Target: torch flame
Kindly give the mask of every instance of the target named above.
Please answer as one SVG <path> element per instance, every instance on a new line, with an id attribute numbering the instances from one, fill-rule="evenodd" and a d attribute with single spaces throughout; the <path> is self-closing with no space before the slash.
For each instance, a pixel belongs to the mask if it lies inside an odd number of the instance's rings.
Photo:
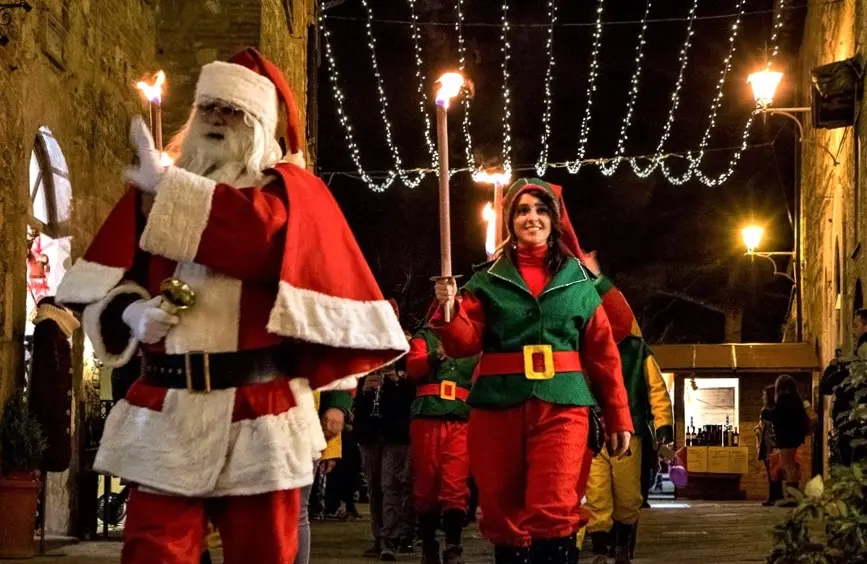
<path id="1" fill-rule="evenodd" d="M 454 72 L 449 72 L 442 75 L 436 82 L 441 87 L 437 90 L 436 97 L 436 104 L 441 106 L 447 109 L 449 105 L 450 100 L 459 94 L 464 84 L 464 77 L 460 73 Z"/>
<path id="2" fill-rule="evenodd" d="M 510 173 L 500 172 L 492 173 L 485 171 L 476 171 L 472 176 L 474 181 L 484 183 L 492 184 L 496 186 L 505 186 L 510 181 L 511 177 Z"/>
<path id="3" fill-rule="evenodd" d="M 145 96 L 151 102 L 159 104 L 161 102 L 162 88 L 165 82 L 165 73 L 161 70 L 156 73 L 153 83 L 149 84 L 143 81 L 139 81 L 136 86 Z"/>
<path id="4" fill-rule="evenodd" d="M 174 163 L 174 159 L 171 158 L 169 154 L 165 152 L 161 152 L 159 164 L 164 167 L 172 166 Z"/>
<path id="5" fill-rule="evenodd" d="M 492 203 L 488 202 L 485 206 L 482 213 L 483 218 L 487 223 L 485 248 L 486 252 L 489 257 L 493 256 L 496 249 L 496 215 Z"/>

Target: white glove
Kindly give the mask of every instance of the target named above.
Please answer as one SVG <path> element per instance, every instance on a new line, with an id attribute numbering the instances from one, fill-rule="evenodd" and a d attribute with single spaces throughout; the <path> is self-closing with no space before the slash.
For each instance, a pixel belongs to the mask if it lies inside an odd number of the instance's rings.
<path id="1" fill-rule="evenodd" d="M 162 297 L 158 296 L 147 301 L 139 300 L 129 305 L 122 314 L 122 319 L 130 328 L 134 337 L 139 341 L 146 344 L 153 344 L 163 339 L 171 328 L 179 323 L 179 317 L 165 311 L 160 308 Z"/>
<path id="2" fill-rule="evenodd" d="M 157 185 L 165 167 L 160 164 L 160 154 L 156 151 L 153 138 L 148 128 L 140 116 L 135 116 L 132 120 L 130 128 L 129 138 L 138 155 L 140 163 L 138 167 L 129 167 L 125 169 L 123 176 L 125 180 L 145 192 L 155 194 Z"/>

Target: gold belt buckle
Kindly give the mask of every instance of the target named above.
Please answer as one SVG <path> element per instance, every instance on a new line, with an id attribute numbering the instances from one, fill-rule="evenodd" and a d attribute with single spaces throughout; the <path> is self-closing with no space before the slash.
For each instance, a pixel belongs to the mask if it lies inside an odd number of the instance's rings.
<path id="1" fill-rule="evenodd" d="M 440 398 L 446 400 L 452 400 L 452 401 L 456 399 L 456 383 L 452 381 L 443 380 L 440 384 Z"/>
<path id="2" fill-rule="evenodd" d="M 523 347 L 525 377 L 529 380 L 548 380 L 553 378 L 555 374 L 553 358 L 553 351 L 551 345 L 527 345 Z M 535 370 L 533 361 L 535 354 L 542 354 L 544 370 L 540 371 Z"/>
<path id="3" fill-rule="evenodd" d="M 191 393 L 207 393 L 211 392 L 210 368 L 209 361 L 209 353 L 202 351 L 189 351 L 184 354 L 186 385 L 187 390 Z M 190 357 L 191 354 L 201 354 L 203 358 L 203 370 L 205 386 L 205 391 L 193 390 L 192 379 L 191 361 Z"/>

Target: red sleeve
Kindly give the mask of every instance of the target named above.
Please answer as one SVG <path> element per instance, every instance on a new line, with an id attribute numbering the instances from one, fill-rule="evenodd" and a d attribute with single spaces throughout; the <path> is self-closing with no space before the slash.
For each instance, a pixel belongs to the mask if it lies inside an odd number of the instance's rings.
<path id="1" fill-rule="evenodd" d="M 406 358 L 406 371 L 407 377 L 413 380 L 420 380 L 424 378 L 428 375 L 430 369 L 428 359 L 429 352 L 426 341 L 421 338 L 413 338 L 410 342 L 410 349 Z"/>
<path id="2" fill-rule="evenodd" d="M 611 325 L 603 308 L 599 306 L 585 327 L 582 337 L 581 357 L 585 372 L 594 395 L 601 405 L 606 428 L 610 432 L 628 431 L 634 432 L 622 371 L 620 355 L 613 339 Z"/>
<path id="3" fill-rule="evenodd" d="M 482 352 L 482 338 L 485 326 L 485 313 L 481 302 L 470 293 L 466 291 L 456 300 L 454 316 L 447 325 L 443 320 L 444 309 L 440 305 L 430 322 L 430 326 L 441 340 L 445 353 L 452 358 L 461 358 L 474 356 Z"/>
<path id="4" fill-rule="evenodd" d="M 286 206 L 282 198 L 267 187 L 238 189 L 227 185 L 217 184 L 212 197 L 211 212 L 200 242 L 194 261 L 226 275 L 243 280 L 275 280 L 279 278 L 285 242 L 285 229 L 288 215 Z"/>

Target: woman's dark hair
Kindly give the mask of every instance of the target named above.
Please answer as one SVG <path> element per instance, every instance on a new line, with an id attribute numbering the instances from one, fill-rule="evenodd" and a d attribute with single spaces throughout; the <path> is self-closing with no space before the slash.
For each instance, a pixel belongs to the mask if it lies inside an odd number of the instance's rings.
<path id="1" fill-rule="evenodd" d="M 778 403 L 781 396 L 788 394 L 794 395 L 800 401 L 801 399 L 796 382 L 793 377 L 787 374 L 782 374 L 777 379 L 775 383 L 775 398 Z"/>
<path id="2" fill-rule="evenodd" d="M 508 213 L 506 224 L 509 234 L 509 240 L 503 249 L 513 263 L 517 265 L 517 239 L 514 229 L 514 219 L 517 213 L 518 201 L 522 195 L 528 194 L 541 200 L 549 209 L 551 221 L 551 233 L 548 240 L 547 263 L 550 272 L 556 273 L 567 263 L 568 257 L 560 242 L 562 231 L 559 204 L 550 193 L 541 188 L 531 188 L 521 191 L 512 201 Z"/>
<path id="3" fill-rule="evenodd" d="M 766 407 L 771 408 L 775 406 L 775 385 L 769 385 L 764 388 L 764 402 Z"/>

